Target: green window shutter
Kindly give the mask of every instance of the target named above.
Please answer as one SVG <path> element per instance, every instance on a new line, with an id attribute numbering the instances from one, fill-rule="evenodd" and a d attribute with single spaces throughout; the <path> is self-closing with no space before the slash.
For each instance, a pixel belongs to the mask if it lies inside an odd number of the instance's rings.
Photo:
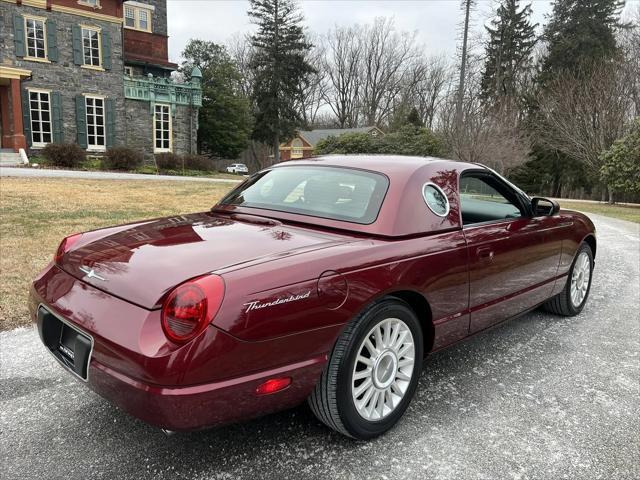
<path id="1" fill-rule="evenodd" d="M 56 22 L 50 20 L 46 20 L 47 51 L 48 60 L 52 62 L 59 62 L 59 55 L 57 39 L 57 27 Z"/>
<path id="2" fill-rule="evenodd" d="M 107 98 L 105 101 L 106 103 L 106 147 L 109 148 L 113 147 L 115 143 L 115 135 L 116 131 L 115 124 L 115 100 L 111 98 Z"/>
<path id="3" fill-rule="evenodd" d="M 101 34 L 102 54 L 102 67 L 106 70 L 111 70 L 112 66 L 112 57 L 111 59 L 112 53 L 111 36 L 109 32 L 103 30 Z"/>
<path id="4" fill-rule="evenodd" d="M 22 91 L 21 99 L 22 101 L 23 131 L 28 146 L 30 147 L 32 144 L 31 126 L 30 105 L 29 97 L 29 93 L 26 89 Z"/>
<path id="5" fill-rule="evenodd" d="M 18 14 L 14 14 L 13 20 L 14 26 L 14 31 L 15 53 L 17 57 L 23 57 L 26 55 L 25 38 L 24 20 L 23 16 Z"/>
<path id="6" fill-rule="evenodd" d="M 64 143 L 63 126 L 62 103 L 61 98 L 61 94 L 58 92 L 52 92 L 51 95 L 52 119 L 52 123 L 53 143 Z"/>
<path id="7" fill-rule="evenodd" d="M 88 148 L 87 136 L 86 113 L 86 106 L 85 97 L 79 94 L 75 96 L 76 112 L 77 143 L 84 149 Z"/>
<path id="8" fill-rule="evenodd" d="M 73 60 L 75 65 L 83 65 L 82 35 L 81 27 L 78 25 L 74 25 L 72 28 L 72 36 Z"/>

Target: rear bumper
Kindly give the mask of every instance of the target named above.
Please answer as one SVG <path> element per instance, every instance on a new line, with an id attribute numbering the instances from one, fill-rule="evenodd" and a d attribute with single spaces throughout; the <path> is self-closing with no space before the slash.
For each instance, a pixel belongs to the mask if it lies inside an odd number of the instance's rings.
<path id="1" fill-rule="evenodd" d="M 90 364 L 89 387 L 94 391 L 132 415 L 148 423 L 168 430 L 179 431 L 195 430 L 252 418 L 293 407 L 303 402 L 314 387 L 327 359 L 323 356 L 300 363 L 260 373 L 218 382 L 186 387 L 162 387 L 144 384 L 115 371 L 94 360 Z M 286 389 L 271 395 L 259 396 L 255 393 L 257 386 L 269 378 L 287 376 L 293 379 L 292 384 Z"/>
<path id="2" fill-rule="evenodd" d="M 242 341 L 211 325 L 198 337 L 186 345 L 178 346 L 168 343 L 161 329 L 158 311 L 149 311 L 97 290 L 51 265 L 34 283 L 29 302 L 33 321 L 42 323 L 43 316 L 38 314 L 41 305 L 64 323 L 90 337 L 91 347 L 87 372 L 81 376 L 91 389 L 132 415 L 148 423 L 170 430 L 193 430 L 256 417 L 295 406 L 304 401 L 313 389 L 327 360 L 327 352 L 337 333 L 337 326 L 259 342 Z M 275 377 L 291 377 L 290 387 L 270 395 L 256 395 L 256 388 L 266 380 Z M 43 348 L 56 350 L 57 340 L 48 335 Z M 74 369 L 63 362 L 61 368 Z M 42 324 L 39 328 L 42 338 Z"/>

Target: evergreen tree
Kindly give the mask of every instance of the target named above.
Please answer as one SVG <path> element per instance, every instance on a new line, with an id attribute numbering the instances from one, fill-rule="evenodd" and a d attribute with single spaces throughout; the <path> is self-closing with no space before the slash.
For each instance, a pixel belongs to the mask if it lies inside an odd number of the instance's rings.
<path id="1" fill-rule="evenodd" d="M 303 18 L 298 11 L 296 3 L 292 0 L 250 0 L 250 9 L 248 13 L 254 23 L 258 26 L 258 30 L 251 38 L 255 53 L 251 62 L 251 67 L 254 73 L 254 89 L 255 121 L 253 135 L 255 139 L 273 144 L 275 161 L 279 161 L 279 147 L 281 140 L 292 137 L 301 120 L 300 116 L 296 108 L 296 99 L 300 86 L 314 70 L 305 59 L 305 55 L 313 46 L 305 40 L 302 24 Z"/>
<path id="2" fill-rule="evenodd" d="M 499 102 L 503 99 L 515 99 L 518 94 L 518 80 L 532 68 L 532 51 L 536 42 L 535 31 L 536 26 L 530 22 L 531 10 L 531 4 L 520 8 L 519 0 L 503 0 L 496 11 L 496 18 L 492 20 L 491 26 L 486 27 L 489 37 L 486 47 L 486 57 L 483 75 L 481 81 L 482 95 L 484 99 Z"/>
<path id="3" fill-rule="evenodd" d="M 617 54 L 616 30 L 624 25 L 620 21 L 620 12 L 624 4 L 624 0 L 556 0 L 550 20 L 544 31 L 544 37 L 548 44 L 548 52 L 542 64 L 540 80 L 543 84 L 561 72 L 577 73 L 585 64 L 594 63 L 612 58 Z"/>
<path id="4" fill-rule="evenodd" d="M 407 114 L 406 121 L 406 125 L 411 125 L 417 128 L 420 128 L 424 126 L 422 120 L 421 122 L 420 116 L 416 108 L 414 107 L 413 107 L 408 115 Z"/>
<path id="5" fill-rule="evenodd" d="M 223 46 L 207 41 L 191 39 L 181 54 L 185 60 L 179 70 L 188 78 L 194 67 L 198 67 L 202 74 L 203 104 L 199 111 L 198 148 L 202 152 L 225 158 L 234 159 L 246 148 L 251 130 L 251 120 L 249 100 L 242 92 L 240 74 L 233 61 Z"/>

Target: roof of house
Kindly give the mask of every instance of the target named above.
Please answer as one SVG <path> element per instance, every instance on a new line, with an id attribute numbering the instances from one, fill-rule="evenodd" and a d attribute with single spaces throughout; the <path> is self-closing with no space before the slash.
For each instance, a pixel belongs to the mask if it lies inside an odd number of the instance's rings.
<path id="1" fill-rule="evenodd" d="M 379 130 L 376 126 L 368 126 L 366 127 L 338 129 L 319 129 L 308 131 L 298 131 L 298 135 L 308 142 L 311 146 L 315 146 L 318 142 L 331 136 L 338 136 L 347 133 L 367 133 L 374 129 Z"/>

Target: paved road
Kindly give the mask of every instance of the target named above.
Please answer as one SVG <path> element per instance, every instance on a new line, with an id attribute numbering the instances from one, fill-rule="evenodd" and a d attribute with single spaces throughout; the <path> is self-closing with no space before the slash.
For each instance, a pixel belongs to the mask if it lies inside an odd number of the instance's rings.
<path id="1" fill-rule="evenodd" d="M 563 479 L 640 479 L 639 393 L 640 226 L 594 215 L 600 242 L 591 299 L 582 314 L 575 318 L 558 318 L 537 311 L 427 359 L 415 400 L 398 426 L 383 437 L 367 443 L 348 440 L 330 432 L 316 421 L 305 406 L 250 422 L 203 432 L 164 436 L 161 432 L 123 414 L 62 371 L 39 344 L 32 329 L 0 333 L 0 453 L 2 478 L 127 479 L 226 479 L 245 478 L 274 479 Z"/>
<path id="2" fill-rule="evenodd" d="M 0 177 L 10 177 L 66 178 L 87 179 L 128 180 L 183 181 L 197 181 L 227 183 L 238 183 L 240 179 L 211 178 L 165 175 L 157 175 L 126 173 L 91 171 L 56 170 L 48 169 L 25 168 L 7 167 L 0 167 Z"/>

